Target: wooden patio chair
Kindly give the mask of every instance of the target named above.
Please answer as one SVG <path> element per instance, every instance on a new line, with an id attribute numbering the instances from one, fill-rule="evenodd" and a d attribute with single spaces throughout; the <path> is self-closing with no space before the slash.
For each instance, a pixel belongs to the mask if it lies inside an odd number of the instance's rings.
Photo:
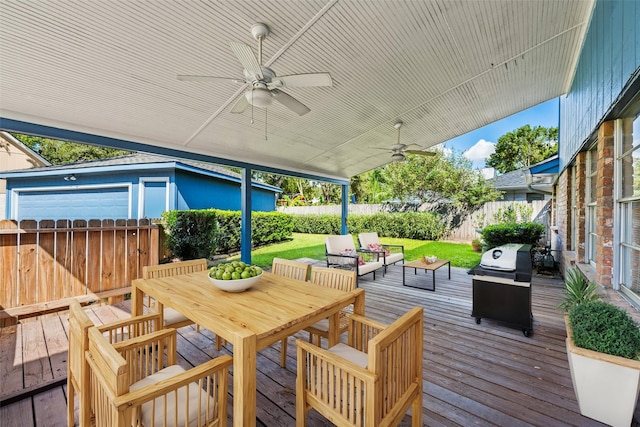
<path id="1" fill-rule="evenodd" d="M 337 426 L 397 426 L 411 407 L 412 413 L 412 427 L 422 427 L 423 308 L 415 307 L 388 326 L 355 314 L 349 317 L 349 345 L 339 344 L 326 350 L 297 339 L 296 425 L 301 427 L 306 425 L 306 413 L 313 408 Z"/>
<path id="2" fill-rule="evenodd" d="M 166 329 L 111 345 L 96 328 L 92 326 L 89 330 L 89 350 L 85 355 L 89 368 L 91 405 L 94 409 L 96 426 L 134 426 L 138 427 L 161 426 L 194 426 L 225 427 L 227 422 L 228 371 L 233 359 L 226 354 L 187 370 L 176 364 L 176 329 Z M 166 348 L 168 352 L 159 351 L 158 348 Z"/>
<path id="3" fill-rule="evenodd" d="M 68 409 L 67 418 L 69 427 L 74 427 L 75 409 L 75 396 L 78 395 L 79 405 L 79 426 L 89 425 L 89 421 L 92 414 L 87 403 L 85 390 L 88 390 L 88 367 L 84 356 L 89 347 L 88 330 L 95 325 L 81 306 L 77 300 L 71 300 L 69 307 L 69 336 L 67 385 L 68 393 Z M 126 319 L 96 327 L 98 331 L 103 334 L 109 343 L 116 343 L 131 338 L 145 335 L 160 329 L 160 314 L 153 313 Z"/>
<path id="4" fill-rule="evenodd" d="M 280 258 L 277 257 L 273 259 L 271 272 L 274 274 L 299 280 L 306 281 L 308 280 L 310 265 L 306 263 L 297 261 Z M 281 339 L 281 347 L 280 364 L 282 368 L 286 368 L 287 347 L 288 341 L 288 337 Z"/>
<path id="5" fill-rule="evenodd" d="M 382 244 L 380 242 L 377 232 L 358 233 L 358 239 L 361 249 L 365 249 L 381 253 L 383 260 L 385 274 L 387 270 L 387 266 L 400 262 L 404 262 L 404 245 Z"/>
<path id="6" fill-rule="evenodd" d="M 144 266 L 142 270 L 142 277 L 145 279 L 168 277 L 207 270 L 207 262 L 205 258 L 199 259 L 148 266 Z M 171 308 L 165 308 L 163 311 L 163 326 L 177 329 L 195 323 L 185 315 Z M 149 305 L 151 308 L 151 301 Z"/>
<path id="7" fill-rule="evenodd" d="M 356 287 L 357 276 L 355 271 L 351 271 L 333 268 L 321 267 L 313 267 L 311 271 L 310 283 L 321 286 L 324 286 L 348 292 L 353 291 Z M 315 345 L 321 348 L 321 337 L 328 339 L 329 333 L 329 319 L 324 319 L 305 329 L 309 334 L 309 342 L 313 344 L 315 336 Z M 340 315 L 339 334 L 346 332 L 348 328 L 348 318 L 351 313 L 346 310 L 341 310 Z"/>
<path id="8" fill-rule="evenodd" d="M 371 272 L 375 281 L 375 272 L 379 269 L 383 269 L 384 265 L 380 258 L 378 253 L 367 250 L 357 249 L 355 246 L 352 235 L 339 235 L 327 236 L 325 242 L 327 263 L 327 267 L 334 267 L 355 270 L 357 273 L 357 278 Z"/>

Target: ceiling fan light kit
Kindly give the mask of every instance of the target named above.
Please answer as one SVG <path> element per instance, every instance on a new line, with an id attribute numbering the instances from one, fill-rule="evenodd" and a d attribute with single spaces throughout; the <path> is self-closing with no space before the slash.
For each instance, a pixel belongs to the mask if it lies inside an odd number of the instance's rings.
<path id="1" fill-rule="evenodd" d="M 245 96 L 248 102 L 252 105 L 259 108 L 266 108 L 271 105 L 273 100 L 273 96 L 267 88 L 263 87 L 253 87 L 252 89 L 245 92 Z"/>
<path id="2" fill-rule="evenodd" d="M 405 158 L 404 154 L 397 152 L 399 153 L 393 153 L 391 157 L 392 162 L 401 162 L 405 160 Z"/>

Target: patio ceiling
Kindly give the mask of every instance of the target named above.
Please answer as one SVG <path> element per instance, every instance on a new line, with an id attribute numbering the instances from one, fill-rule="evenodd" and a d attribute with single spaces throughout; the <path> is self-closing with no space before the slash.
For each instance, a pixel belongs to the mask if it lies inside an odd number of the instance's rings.
<path id="1" fill-rule="evenodd" d="M 430 147 L 565 93 L 569 87 L 594 1 L 478 1 L 472 0 L 450 1 L 263 1 L 64 1 L 0 0 L 0 118 L 20 121 L 326 177 L 344 179 L 388 163 L 391 155 L 386 150 L 397 141 L 393 123 L 402 119 L 401 143 Z M 249 108 L 240 115 L 229 111 L 246 87 L 230 82 L 185 82 L 175 79 L 179 73 L 242 78 L 242 67 L 228 44 L 234 40 L 258 49 L 249 29 L 256 22 L 265 22 L 272 30 L 264 42 L 263 61 L 280 75 L 326 71 L 332 75 L 333 87 L 283 88 L 312 110 L 301 117 L 276 102 L 267 110 Z"/>

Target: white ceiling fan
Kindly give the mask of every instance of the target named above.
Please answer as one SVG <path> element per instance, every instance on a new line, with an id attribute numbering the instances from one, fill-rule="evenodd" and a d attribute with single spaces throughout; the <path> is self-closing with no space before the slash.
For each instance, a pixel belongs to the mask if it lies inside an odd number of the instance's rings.
<path id="1" fill-rule="evenodd" d="M 432 151 L 423 151 L 425 147 L 415 144 L 410 144 L 408 145 L 400 143 L 400 130 L 403 124 L 399 119 L 394 125 L 397 130 L 397 142 L 390 147 L 391 157 L 392 162 L 403 162 L 406 158 L 405 154 L 413 154 L 425 156 L 434 156 L 436 153 Z M 417 147 L 421 149 L 407 149 L 410 147 Z"/>
<path id="2" fill-rule="evenodd" d="M 290 95 L 279 89 L 286 87 L 311 87 L 332 86 L 332 79 L 328 72 L 289 75 L 279 76 L 270 68 L 263 65 L 262 58 L 262 42 L 269 33 L 269 27 L 263 23 L 255 23 L 251 29 L 252 36 L 258 41 L 258 57 L 255 56 L 251 48 L 246 44 L 235 42 L 230 42 L 231 49 L 244 68 L 244 79 L 224 77 L 191 75 L 177 75 L 178 79 L 184 81 L 229 81 L 250 85 L 243 96 L 239 98 L 230 111 L 234 113 L 243 113 L 249 105 L 260 108 L 266 108 L 270 106 L 274 99 L 283 105 L 299 115 L 303 115 L 311 111 L 308 107 Z"/>

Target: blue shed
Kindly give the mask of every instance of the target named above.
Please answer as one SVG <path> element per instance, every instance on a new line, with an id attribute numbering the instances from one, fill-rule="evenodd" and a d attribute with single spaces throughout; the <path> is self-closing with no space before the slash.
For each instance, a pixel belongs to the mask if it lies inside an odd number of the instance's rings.
<path id="1" fill-rule="evenodd" d="M 214 208 L 225 210 L 241 210 L 241 175 L 221 166 L 201 162 L 147 154 L 133 154 L 121 157 L 62 165 L 48 166 L 9 172 L 0 175 L 7 183 L 7 193 L 6 210 L 8 219 L 22 220 L 63 219 L 117 219 L 158 218 L 164 210 L 175 210 Z M 252 211 L 274 211 L 277 196 L 281 189 L 256 181 L 252 181 Z"/>

